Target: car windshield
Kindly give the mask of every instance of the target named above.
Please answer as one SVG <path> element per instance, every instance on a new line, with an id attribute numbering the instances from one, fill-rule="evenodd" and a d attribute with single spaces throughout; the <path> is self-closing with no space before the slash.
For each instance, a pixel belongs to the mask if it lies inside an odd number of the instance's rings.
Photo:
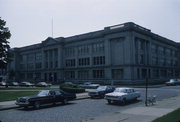
<path id="1" fill-rule="evenodd" d="M 174 79 L 170 79 L 170 82 L 176 82 L 178 80 Z"/>
<path id="2" fill-rule="evenodd" d="M 107 86 L 100 86 L 96 89 L 99 90 L 106 90 Z"/>
<path id="3" fill-rule="evenodd" d="M 44 90 L 40 91 L 37 95 L 38 96 L 47 96 L 49 94 L 49 90 Z"/>

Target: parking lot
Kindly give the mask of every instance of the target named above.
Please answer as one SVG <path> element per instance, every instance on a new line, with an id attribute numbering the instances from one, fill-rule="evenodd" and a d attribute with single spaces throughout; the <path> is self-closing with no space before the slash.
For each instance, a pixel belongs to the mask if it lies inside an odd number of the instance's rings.
<path id="1" fill-rule="evenodd" d="M 86 119 L 101 116 L 106 114 L 115 112 L 127 109 L 142 104 L 144 104 L 145 94 L 145 88 L 136 88 L 136 90 L 140 91 L 142 95 L 138 101 L 134 102 L 127 103 L 126 105 L 116 104 L 112 105 L 108 105 L 106 100 L 102 99 L 87 99 L 71 101 L 68 105 L 64 105 L 60 104 L 56 105 L 50 105 L 43 107 L 42 108 L 38 110 L 31 109 L 25 109 L 19 108 L 1 111 L 0 110 L 0 115 L 1 121 L 6 122 L 16 122 L 25 121 L 34 122 L 49 121 L 53 122 L 53 121 L 72 122 L 79 122 Z M 148 89 L 148 93 L 153 95 L 157 95 L 157 99 L 159 100 L 175 96 L 180 95 L 180 86 L 162 86 L 164 87 L 150 88 Z"/>

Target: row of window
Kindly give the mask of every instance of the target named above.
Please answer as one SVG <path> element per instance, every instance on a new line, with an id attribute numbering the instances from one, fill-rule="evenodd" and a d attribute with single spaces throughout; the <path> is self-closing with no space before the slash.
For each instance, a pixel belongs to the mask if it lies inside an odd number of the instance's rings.
<path id="1" fill-rule="evenodd" d="M 174 70 L 172 69 L 157 69 L 157 68 L 150 70 L 151 69 L 141 68 L 143 69 L 137 68 L 137 79 L 144 79 L 148 77 L 149 78 L 164 78 L 171 77 L 175 75 L 174 72 Z"/>
<path id="2" fill-rule="evenodd" d="M 97 43 L 90 44 L 88 45 L 83 45 L 76 47 L 69 47 L 65 48 L 65 56 L 75 56 L 77 50 L 77 54 L 80 55 L 86 55 L 92 53 L 90 52 L 95 53 L 100 53 L 104 52 L 104 43 L 103 42 L 99 42 Z"/>
<path id="3" fill-rule="evenodd" d="M 92 60 L 93 65 L 104 65 L 105 63 L 105 56 L 96 56 L 98 57 L 93 57 Z M 90 58 L 89 57 L 87 58 L 79 58 L 78 61 L 78 65 L 81 66 L 85 66 L 90 65 Z M 65 62 L 66 67 L 75 67 L 76 64 L 76 60 L 74 59 L 67 59 Z"/>
<path id="4" fill-rule="evenodd" d="M 165 66 L 176 66 L 177 65 L 177 61 L 175 60 L 163 59 L 165 58 L 161 59 L 163 58 L 153 57 L 152 58 L 152 65 L 156 65 Z"/>
<path id="5" fill-rule="evenodd" d="M 104 70 L 94 70 L 92 71 L 93 75 L 93 78 L 105 78 Z M 88 79 L 89 77 L 89 71 L 85 70 L 81 71 L 78 71 L 78 78 L 81 79 Z M 65 78 L 68 79 L 75 79 L 75 71 L 66 71 L 65 74 Z"/>
<path id="6" fill-rule="evenodd" d="M 157 54 L 161 56 L 170 56 L 175 57 L 177 55 L 175 50 L 170 49 L 156 44 L 152 44 L 151 47 L 152 53 Z"/>

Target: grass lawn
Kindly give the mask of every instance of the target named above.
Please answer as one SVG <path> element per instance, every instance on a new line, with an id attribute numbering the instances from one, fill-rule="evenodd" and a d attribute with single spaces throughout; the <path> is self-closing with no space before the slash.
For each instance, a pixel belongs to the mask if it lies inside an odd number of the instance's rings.
<path id="1" fill-rule="evenodd" d="M 0 91 L 0 102 L 7 101 L 16 100 L 17 97 L 28 96 L 33 95 L 39 92 L 37 91 Z"/>
<path id="2" fill-rule="evenodd" d="M 58 89 L 60 88 L 56 88 L 42 87 L 24 87 L 20 88 L 22 87 L 16 87 L 18 88 L 14 87 L 7 88 L 3 87 L 5 88 L 1 87 L 0 90 L 0 91 L 3 90 L 49 90 Z"/>
<path id="3" fill-rule="evenodd" d="M 151 122 L 180 122 L 180 108 L 168 114 L 156 119 L 153 121 Z"/>

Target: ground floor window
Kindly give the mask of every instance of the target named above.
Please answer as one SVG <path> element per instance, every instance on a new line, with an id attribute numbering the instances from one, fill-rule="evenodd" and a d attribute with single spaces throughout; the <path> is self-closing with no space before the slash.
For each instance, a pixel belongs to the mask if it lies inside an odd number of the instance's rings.
<path id="1" fill-rule="evenodd" d="M 93 78 L 104 78 L 105 74 L 104 76 L 104 70 L 93 70 Z"/>

